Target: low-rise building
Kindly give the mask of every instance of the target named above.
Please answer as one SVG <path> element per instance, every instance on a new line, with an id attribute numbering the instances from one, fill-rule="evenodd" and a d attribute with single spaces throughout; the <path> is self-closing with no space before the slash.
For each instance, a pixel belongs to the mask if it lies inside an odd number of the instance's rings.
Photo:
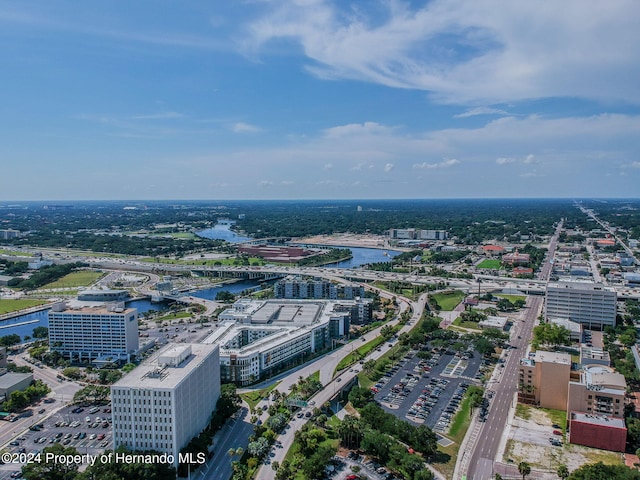
<path id="1" fill-rule="evenodd" d="M 627 430 L 624 419 L 603 415 L 597 415 L 579 412 L 571 412 L 569 419 L 569 428 L 570 432 L 569 439 L 570 443 L 606 450 L 620 452 L 624 452 L 626 446 Z"/>
<path id="2" fill-rule="evenodd" d="M 493 316 L 488 316 L 486 319 L 479 322 L 478 326 L 483 329 L 488 328 L 495 328 L 501 330 L 506 330 L 508 319 L 507 317 Z"/>
<path id="3" fill-rule="evenodd" d="M 569 330 L 570 334 L 570 340 L 574 342 L 578 342 L 582 341 L 583 335 L 583 329 L 582 325 L 576 322 L 573 322 L 567 318 L 549 318 L 548 321 L 554 324 L 559 325 Z"/>
<path id="4" fill-rule="evenodd" d="M 33 374 L 21 373 L 6 373 L 0 376 L 0 400 L 3 401 L 7 400 L 12 392 L 25 390 L 28 387 L 33 383 Z"/>

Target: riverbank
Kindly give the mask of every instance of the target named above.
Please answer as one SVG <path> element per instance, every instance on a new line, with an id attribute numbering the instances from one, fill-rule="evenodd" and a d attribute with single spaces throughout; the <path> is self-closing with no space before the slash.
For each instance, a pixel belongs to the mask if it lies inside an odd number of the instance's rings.
<path id="1" fill-rule="evenodd" d="M 353 247 L 379 249 L 385 250 L 392 249 L 398 251 L 409 251 L 409 249 L 398 247 L 391 247 L 385 236 L 368 234 L 361 234 L 339 233 L 340 234 L 323 235 L 319 235 L 308 237 L 292 239 L 291 244 L 314 245 L 340 246 L 345 247 Z"/>

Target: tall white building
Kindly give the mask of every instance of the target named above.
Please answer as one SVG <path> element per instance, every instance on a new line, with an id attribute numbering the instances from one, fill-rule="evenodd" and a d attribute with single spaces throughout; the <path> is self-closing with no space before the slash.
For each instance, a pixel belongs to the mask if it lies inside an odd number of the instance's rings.
<path id="1" fill-rule="evenodd" d="M 135 451 L 155 451 L 174 455 L 174 467 L 178 465 L 178 453 L 184 447 L 208 425 L 220 394 L 220 373 L 219 350 L 217 345 L 195 344 L 173 344 L 161 350 L 156 356 L 139 366 L 111 387 L 113 439 L 114 447 L 123 446 Z"/>
<path id="2" fill-rule="evenodd" d="M 565 318 L 581 324 L 589 329 L 601 330 L 606 326 L 615 326 L 617 294 L 614 289 L 599 284 L 583 282 L 558 282 L 548 284 L 546 290 L 545 310 L 547 320 L 554 318 Z"/>
<path id="3" fill-rule="evenodd" d="M 56 351 L 67 357 L 80 361 L 102 361 L 119 360 L 128 361 L 138 348 L 138 333 L 137 310 L 132 308 L 125 308 L 123 303 L 117 303 L 95 306 L 70 307 L 63 302 L 54 305 L 48 314 L 49 332 L 49 342 L 51 350 Z"/>

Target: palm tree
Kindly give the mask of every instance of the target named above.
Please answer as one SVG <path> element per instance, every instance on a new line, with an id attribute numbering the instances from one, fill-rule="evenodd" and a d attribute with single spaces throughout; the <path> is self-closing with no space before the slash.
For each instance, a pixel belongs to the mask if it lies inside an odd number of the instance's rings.
<path id="1" fill-rule="evenodd" d="M 531 473 L 531 467 L 527 462 L 523 461 L 518 464 L 518 470 L 521 475 L 522 475 L 523 479 L 524 480 L 525 480 L 525 477 Z"/>
<path id="2" fill-rule="evenodd" d="M 558 467 L 557 472 L 558 477 L 562 478 L 561 479 L 565 480 L 569 477 L 570 473 L 567 466 L 563 464 Z"/>

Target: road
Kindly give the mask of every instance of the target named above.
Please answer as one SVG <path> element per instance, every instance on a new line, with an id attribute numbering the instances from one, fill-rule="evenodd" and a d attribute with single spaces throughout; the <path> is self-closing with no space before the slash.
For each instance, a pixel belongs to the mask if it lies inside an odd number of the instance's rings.
<path id="1" fill-rule="evenodd" d="M 543 306 L 543 298 L 538 296 L 528 296 L 526 308 L 522 322 L 517 322 L 513 327 L 511 345 L 515 346 L 515 350 L 508 350 L 503 353 L 504 364 L 500 364 L 496 382 L 492 384 L 491 389 L 495 391 L 495 396 L 491 403 L 487 419 L 478 429 L 476 425 L 469 429 L 469 435 L 474 434 L 474 439 L 463 454 L 459 456 L 460 467 L 458 471 L 463 475 L 467 467 L 467 477 L 472 480 L 486 480 L 493 478 L 494 470 L 493 465 L 498 453 L 499 446 L 507 424 L 510 409 L 516 400 L 520 360 L 532 336 L 532 330 Z M 563 227 L 562 220 L 558 225 L 554 234 L 550 240 L 547 256 L 539 274 L 539 280 L 548 281 L 553 265 L 551 261 L 554 257 L 557 246 L 558 237 Z"/>
<path id="2" fill-rule="evenodd" d="M 360 364 L 353 368 L 345 369 L 341 374 L 334 378 L 309 400 L 311 406 L 301 410 L 304 413 L 327 402 L 345 385 L 349 384 L 360 371 Z M 270 458 L 270 463 L 274 461 L 282 463 L 287 452 L 293 444 L 295 432 L 300 429 L 309 420 L 305 417 L 301 418 L 294 417 L 290 422 L 290 426 L 278 438 L 283 448 L 272 448 L 274 456 Z M 425 305 L 427 294 L 423 294 L 417 302 L 409 302 L 413 310 L 412 316 L 408 323 L 400 330 L 399 335 L 410 330 L 422 314 Z M 275 473 L 271 468 L 270 464 L 265 465 L 263 464 L 258 471 L 255 478 L 262 480 L 275 480 Z M 391 348 L 386 341 L 380 348 L 373 351 L 363 360 L 376 359 L 385 354 Z M 335 352 L 335 363 L 351 353 L 351 346 L 347 345 Z M 367 340 L 377 337 L 380 329 L 367 333 Z M 326 361 L 322 359 L 314 363 L 316 369 L 310 368 L 311 374 Z M 297 381 L 298 373 L 292 375 Z M 331 371 L 333 372 L 335 365 Z"/>

